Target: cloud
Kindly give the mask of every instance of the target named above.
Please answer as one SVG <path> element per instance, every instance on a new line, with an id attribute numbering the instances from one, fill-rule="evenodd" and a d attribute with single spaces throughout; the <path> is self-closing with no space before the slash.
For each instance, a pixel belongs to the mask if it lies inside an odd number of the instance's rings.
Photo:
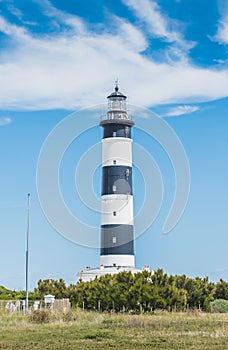
<path id="1" fill-rule="evenodd" d="M 103 31 L 90 31 L 85 21 L 75 16 L 67 14 L 54 8 L 49 1 L 42 1 L 45 13 L 58 23 L 59 27 L 48 34 L 33 34 L 23 25 L 19 26 L 12 24 L 0 16 L 0 30 L 7 35 L 13 45 L 1 48 L 0 59 L 0 108 L 15 110 L 35 110 L 63 108 L 73 110 L 81 107 L 105 102 L 105 96 L 112 88 L 115 77 L 119 77 L 121 88 L 129 97 L 129 103 L 148 107 L 160 104 L 177 103 L 185 104 L 202 102 L 224 97 L 228 95 L 228 73 L 226 69 L 215 70 L 196 67 L 185 61 L 180 60 L 157 63 L 150 57 L 143 54 L 148 45 L 147 36 L 138 25 L 116 16 L 118 25 L 109 27 L 107 23 Z M 171 40 L 173 36 L 167 31 L 166 27 L 157 25 L 157 33 L 161 32 L 165 36 Z"/>
<path id="2" fill-rule="evenodd" d="M 171 60 L 174 58 L 178 58 L 183 60 L 186 59 L 186 55 L 189 51 L 189 50 L 195 46 L 194 42 L 184 40 L 183 36 L 180 29 L 180 25 L 177 25 L 177 21 L 172 20 L 162 12 L 156 1 L 148 0 L 122 0 L 123 3 L 130 8 L 141 21 L 146 24 L 146 28 L 149 33 L 154 37 L 160 38 L 164 41 L 168 43 L 172 43 L 166 51 L 166 56 Z"/>
<path id="3" fill-rule="evenodd" d="M 162 117 L 171 117 L 178 116 L 182 115 L 189 114 L 193 113 L 199 110 L 200 108 L 199 106 L 183 105 L 179 106 L 178 106 L 171 108 L 169 108 L 163 115 L 162 113 Z"/>
<path id="4" fill-rule="evenodd" d="M 219 22 L 218 30 L 216 36 L 213 38 L 221 44 L 228 44 L 228 15 L 226 16 L 224 16 Z"/>
<path id="5" fill-rule="evenodd" d="M 0 117 L 0 126 L 4 126 L 10 124 L 12 121 L 13 120 L 9 117 Z"/>
<path id="6" fill-rule="evenodd" d="M 124 46 L 126 43 L 129 48 L 130 48 L 136 52 L 142 52 L 146 50 L 148 46 L 148 43 L 145 37 L 141 31 L 133 25 L 127 21 L 123 19 L 116 16 L 111 16 L 113 20 L 113 23 L 115 23 L 115 27 L 117 31 L 118 38 L 122 40 Z"/>
<path id="7" fill-rule="evenodd" d="M 218 3 L 219 11 L 221 15 L 221 16 L 218 22 L 218 27 L 216 35 L 214 37 L 210 37 L 211 40 L 219 42 L 221 44 L 228 44 L 228 5 L 226 0 L 219 0 Z"/>
<path id="8" fill-rule="evenodd" d="M 75 15 L 70 14 L 60 10 L 53 6 L 49 0 L 33 0 L 43 9 L 44 13 L 46 16 L 51 18 L 55 21 L 56 27 L 59 27 L 59 23 L 64 24 L 71 28 L 76 32 L 79 33 L 84 34 L 86 33 L 86 29 L 84 25 L 84 23 L 82 19 Z"/>
<path id="9" fill-rule="evenodd" d="M 12 4 L 9 4 L 7 7 L 10 12 L 19 19 L 22 20 L 23 16 L 23 13 L 17 8 Z"/>
<path id="10" fill-rule="evenodd" d="M 144 0 L 139 1 L 137 0 L 122 0 L 124 4 L 131 8 L 134 12 L 138 18 L 140 18 L 143 22 L 147 24 L 147 28 L 151 34 L 155 35 L 155 36 L 164 38 L 168 41 L 172 42 L 179 39 L 179 35 L 177 32 L 173 31 L 168 28 L 168 22 L 163 15 L 162 17 L 158 4 L 154 1 Z"/>
<path id="11" fill-rule="evenodd" d="M 33 26 L 38 24 L 36 23 L 31 21 L 27 21 L 23 19 L 24 17 L 24 15 L 22 11 L 16 7 L 11 3 L 7 6 L 8 11 L 19 20 L 24 24 L 32 25 Z"/>
<path id="12" fill-rule="evenodd" d="M 16 40 L 25 40 L 29 39 L 29 36 L 26 29 L 23 27 L 22 27 L 12 24 L 5 20 L 3 16 L 0 16 L 0 31 L 11 38 L 13 38 Z"/>

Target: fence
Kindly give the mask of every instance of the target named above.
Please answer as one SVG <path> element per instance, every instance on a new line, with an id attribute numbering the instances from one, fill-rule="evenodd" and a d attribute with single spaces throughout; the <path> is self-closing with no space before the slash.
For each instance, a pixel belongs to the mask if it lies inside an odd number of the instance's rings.
<path id="1" fill-rule="evenodd" d="M 50 311 L 57 312 L 66 312 L 72 307 L 68 298 L 64 298 L 66 299 L 57 299 L 52 303 L 46 303 L 42 300 L 29 300 L 29 304 L 28 304 L 30 312 L 31 311 L 35 311 L 41 309 L 52 310 Z M 7 311 L 12 313 L 17 312 L 25 312 L 25 300 L 0 300 L 0 311 Z"/>

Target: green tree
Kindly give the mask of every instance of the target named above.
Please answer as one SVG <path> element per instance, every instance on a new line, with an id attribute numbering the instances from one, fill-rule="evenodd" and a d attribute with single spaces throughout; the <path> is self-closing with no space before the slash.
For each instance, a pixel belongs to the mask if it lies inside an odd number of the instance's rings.
<path id="1" fill-rule="evenodd" d="M 41 280 L 41 278 L 38 282 L 38 286 L 34 289 L 34 292 L 40 297 L 38 298 L 43 298 L 45 295 L 50 294 L 55 295 L 56 299 L 60 299 L 68 297 L 67 296 L 67 290 L 66 285 L 64 280 L 60 278 L 59 280 L 49 279 Z"/>
<path id="2" fill-rule="evenodd" d="M 228 282 L 223 281 L 225 280 L 220 279 L 220 281 L 216 284 L 215 288 L 214 297 L 216 299 L 223 299 L 228 300 Z"/>

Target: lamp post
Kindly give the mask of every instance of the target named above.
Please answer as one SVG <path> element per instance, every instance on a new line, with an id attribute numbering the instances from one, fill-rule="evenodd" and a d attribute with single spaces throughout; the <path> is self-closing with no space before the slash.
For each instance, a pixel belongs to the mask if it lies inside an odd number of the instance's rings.
<path id="1" fill-rule="evenodd" d="M 28 266 L 29 260 L 29 245 L 30 227 L 30 193 L 28 193 L 27 200 L 27 236 L 26 253 L 26 291 L 25 308 L 25 313 L 28 313 L 28 274 L 29 270 Z"/>

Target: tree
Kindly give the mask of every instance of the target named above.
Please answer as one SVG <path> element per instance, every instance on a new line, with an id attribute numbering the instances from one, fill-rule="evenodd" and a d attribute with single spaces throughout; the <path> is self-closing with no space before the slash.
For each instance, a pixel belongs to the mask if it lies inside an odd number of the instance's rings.
<path id="1" fill-rule="evenodd" d="M 228 282 L 223 281 L 225 280 L 220 279 L 220 280 L 216 285 L 214 294 L 214 298 L 217 299 L 223 299 L 228 300 Z"/>
<path id="2" fill-rule="evenodd" d="M 52 279 L 48 279 L 42 280 L 40 279 L 38 282 L 38 286 L 34 289 L 35 293 L 37 293 L 41 299 L 42 298 L 46 295 L 49 294 L 55 295 L 56 299 L 60 299 L 68 297 L 67 296 L 67 290 L 65 282 L 63 279 L 56 280 Z"/>
<path id="3" fill-rule="evenodd" d="M 178 276 L 168 276 L 161 268 L 154 272 L 145 271 L 134 274 L 126 271 L 113 275 L 106 275 L 89 282 L 85 282 L 79 281 L 76 285 L 72 284 L 67 288 L 63 279 L 55 280 L 50 279 L 38 281 L 38 285 L 34 292 L 38 294 L 39 298 L 43 298 L 47 294 L 53 294 L 58 298 L 69 297 L 72 304 L 92 310 L 97 309 L 109 311 L 113 309 L 118 312 L 123 310 L 136 312 L 149 311 L 156 309 L 177 310 L 185 310 L 187 305 L 191 308 L 200 308 L 205 311 L 210 311 L 211 302 L 216 298 L 228 299 L 228 283 L 222 280 L 217 284 L 209 282 L 208 277 L 202 278 L 197 277 L 193 279 L 184 275 Z M 1 296 L 1 288 L 0 290 L 0 298 Z"/>

